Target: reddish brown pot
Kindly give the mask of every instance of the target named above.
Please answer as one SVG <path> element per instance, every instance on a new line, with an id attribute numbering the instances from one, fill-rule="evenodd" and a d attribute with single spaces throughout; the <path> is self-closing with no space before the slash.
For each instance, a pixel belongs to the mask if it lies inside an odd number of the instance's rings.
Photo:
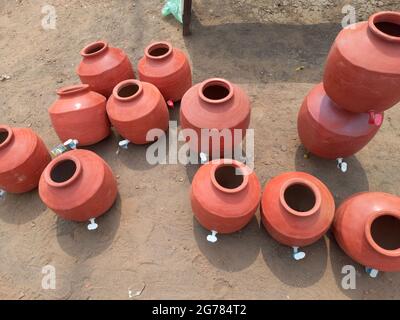
<path id="1" fill-rule="evenodd" d="M 202 226 L 209 230 L 213 230 L 219 233 L 233 233 L 245 227 L 250 221 L 258 208 L 261 195 L 261 187 L 257 177 L 254 172 L 250 172 L 250 169 L 240 162 L 233 160 L 226 160 L 220 159 L 209 162 L 201 167 L 196 174 L 192 182 L 191 193 L 191 201 L 192 209 L 196 218 Z M 240 170 L 245 175 L 236 175 L 236 169 Z"/>
<path id="2" fill-rule="evenodd" d="M 324 77 L 324 86 L 329 97 L 341 107 L 352 112 L 368 112 L 373 111 L 377 113 L 385 111 L 400 101 L 400 66 L 399 62 L 400 50 L 400 12 L 380 12 L 371 16 L 368 22 L 363 22 L 356 24 L 354 29 L 348 28 L 342 30 L 335 41 L 328 57 Z"/>
<path id="3" fill-rule="evenodd" d="M 246 133 L 246 129 L 249 127 L 251 110 L 249 97 L 240 87 L 224 79 L 213 78 L 196 85 L 187 91 L 182 100 L 180 112 L 180 120 L 182 129 L 192 129 L 197 133 L 198 141 L 194 140 L 189 141 L 189 147 L 196 152 L 204 152 L 210 155 L 215 154 L 223 156 L 225 152 L 230 152 L 234 146 L 240 144 Z M 230 136 L 231 142 L 226 143 L 221 134 L 220 143 L 220 147 L 212 145 L 212 138 L 201 134 L 202 129 L 216 129 L 219 134 L 224 131 Z M 236 138 L 233 129 L 241 129 L 242 133 Z"/>
<path id="4" fill-rule="evenodd" d="M 186 56 L 181 50 L 172 47 L 170 43 L 166 42 L 157 42 L 149 45 L 144 51 L 145 55 L 139 62 L 138 69 L 140 80 L 154 84 L 160 91 L 166 100 L 178 101 L 181 100 L 184 94 L 192 85 L 192 75 L 189 62 Z"/>
<path id="5" fill-rule="evenodd" d="M 126 80 L 117 85 L 114 90 L 112 95 L 107 103 L 107 112 L 111 122 L 118 132 L 125 138 L 136 144 L 145 144 L 151 142 L 146 139 L 148 131 L 154 129 L 160 129 L 165 132 L 168 129 L 169 115 L 166 103 L 158 89 L 153 85 L 149 83 L 136 80 Z"/>
<path id="6" fill-rule="evenodd" d="M 361 264 L 378 270 L 391 272 L 400 271 L 400 198 L 396 196 L 379 192 L 365 192 L 354 195 L 343 202 L 336 212 L 333 229 L 336 240 L 340 246 L 352 259 Z"/>
<path id="7" fill-rule="evenodd" d="M 368 114 L 362 113 L 352 113 L 337 107 L 337 105 L 326 95 L 322 83 L 313 88 L 304 101 L 300 110 L 298 117 L 298 133 L 301 141 L 307 150 L 320 157 L 330 159 L 344 158 L 353 155 L 365 147 L 378 131 L 383 121 L 383 114 L 380 115 L 382 120 L 378 125 L 370 124 Z"/>
<path id="8" fill-rule="evenodd" d="M 265 188 L 261 202 L 261 214 L 263 225 L 271 236 L 279 242 L 285 245 L 295 247 L 301 247 L 309 245 L 320 239 L 328 230 L 334 218 L 335 206 L 333 196 L 326 186 L 318 179 L 306 173 L 298 172 L 290 172 L 278 176 L 269 181 Z"/>
<path id="9" fill-rule="evenodd" d="M 91 151 L 83 150 L 72 150 L 55 158 L 46 168 L 41 177 L 39 185 L 39 194 L 43 202 L 58 215 L 67 220 L 80 221 L 85 221 L 100 216 L 110 209 L 116 199 L 117 193 L 117 183 L 110 168 L 104 160 Z"/>
<path id="10" fill-rule="evenodd" d="M 30 129 L 26 128 L 13 128 L 4 125 L 0 125 L 0 188 L 11 193 L 23 193 L 35 189 L 38 185 L 41 174 L 51 159 L 50 155 L 46 147 L 41 138 Z"/>
<path id="11" fill-rule="evenodd" d="M 127 55 L 120 48 L 109 47 L 108 43 L 103 41 L 97 41 L 86 46 L 80 53 L 83 58 L 77 70 L 77 73 L 83 84 L 89 84 L 92 90 L 97 92 L 108 98 L 111 94 L 114 87 L 120 82 L 127 79 L 131 79 L 135 78 L 134 72 L 130 61 Z"/>
<path id="12" fill-rule="evenodd" d="M 65 141 L 69 139 L 77 139 L 82 147 L 83 146 L 94 144 L 106 138 L 110 133 L 110 123 L 107 116 L 106 109 L 106 98 L 103 96 L 93 91 L 90 91 L 89 85 L 84 84 L 61 88 L 57 92 L 59 98 L 49 109 L 49 114 L 54 128 L 61 141 Z"/>

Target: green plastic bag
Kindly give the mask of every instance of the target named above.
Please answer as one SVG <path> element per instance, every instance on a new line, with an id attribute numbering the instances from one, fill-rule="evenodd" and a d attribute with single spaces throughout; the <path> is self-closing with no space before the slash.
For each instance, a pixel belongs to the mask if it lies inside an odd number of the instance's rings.
<path id="1" fill-rule="evenodd" d="M 183 10 L 182 0 L 167 0 L 162 10 L 162 14 L 163 16 L 167 16 L 170 14 L 172 14 L 180 23 L 184 23 L 183 22 L 182 14 Z"/>

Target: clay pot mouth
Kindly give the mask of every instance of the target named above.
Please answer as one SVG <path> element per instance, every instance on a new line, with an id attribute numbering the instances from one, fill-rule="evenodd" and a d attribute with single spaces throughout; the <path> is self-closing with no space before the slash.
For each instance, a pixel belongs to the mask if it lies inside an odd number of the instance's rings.
<path id="1" fill-rule="evenodd" d="M 245 165 L 237 161 L 233 160 L 224 160 L 224 161 L 215 166 L 211 170 L 211 180 L 213 185 L 219 190 L 225 193 L 229 193 L 231 194 L 239 192 L 247 186 L 248 182 L 248 176 L 249 174 L 246 169 Z M 237 171 L 237 170 L 239 170 L 239 175 Z"/>
<path id="2" fill-rule="evenodd" d="M 82 170 L 81 164 L 79 160 L 75 156 L 67 154 L 63 156 L 52 161 L 49 165 L 46 171 L 45 176 L 46 181 L 50 186 L 59 188 L 67 186 L 73 183 L 79 176 Z"/>
<path id="3" fill-rule="evenodd" d="M 400 12 L 383 11 L 385 12 L 380 12 L 375 14 L 370 17 L 368 22 L 370 30 L 376 35 L 383 39 L 388 41 L 400 43 Z"/>
<path id="4" fill-rule="evenodd" d="M 10 126 L 0 126 L 0 148 L 5 147 L 11 140 L 13 136 L 13 132 Z"/>
<path id="5" fill-rule="evenodd" d="M 232 98 L 233 94 L 233 88 L 232 84 L 228 81 L 224 79 L 216 78 L 212 78 L 214 79 L 209 79 L 205 81 L 200 85 L 199 90 L 199 95 L 202 100 L 208 103 L 214 104 L 218 104 L 223 103 L 227 101 Z"/>
<path id="6" fill-rule="evenodd" d="M 141 94 L 143 90 L 143 86 L 141 82 L 137 80 L 133 79 L 128 79 L 130 80 L 125 80 L 119 83 L 113 90 L 113 96 L 117 99 L 121 101 L 129 101 L 136 98 L 137 97 Z"/>
<path id="7" fill-rule="evenodd" d="M 286 211 L 296 216 L 301 217 L 305 217 L 310 216 L 318 212 L 321 206 L 322 197 L 320 191 L 317 186 L 313 183 L 303 179 L 298 178 L 294 178 L 287 181 L 282 185 L 280 192 L 280 202 Z"/>
<path id="8" fill-rule="evenodd" d="M 385 256 L 390 257 L 400 257 L 400 212 L 378 212 L 370 216 L 365 226 L 365 234 L 368 242 L 376 251 Z"/>
<path id="9" fill-rule="evenodd" d="M 90 86 L 87 84 L 77 84 L 79 85 L 75 85 L 63 87 L 57 90 L 57 94 L 60 96 L 65 96 L 70 95 L 81 92 L 86 91 Z"/>
<path id="10" fill-rule="evenodd" d="M 108 43 L 104 41 L 98 41 L 90 44 L 83 48 L 80 53 L 82 57 L 88 57 L 95 56 L 105 51 L 108 47 Z"/>
<path id="11" fill-rule="evenodd" d="M 145 56 L 150 59 L 157 60 L 163 59 L 170 55 L 172 53 L 173 49 L 171 44 L 167 42 L 157 42 L 149 45 L 145 50 Z"/>

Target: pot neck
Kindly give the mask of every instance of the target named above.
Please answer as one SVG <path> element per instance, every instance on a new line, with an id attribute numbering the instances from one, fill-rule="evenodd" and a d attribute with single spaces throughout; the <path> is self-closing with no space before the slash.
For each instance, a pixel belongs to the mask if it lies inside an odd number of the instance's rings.
<path id="1" fill-rule="evenodd" d="M 74 151 L 71 151 L 61 156 L 55 159 L 51 162 L 47 168 L 44 176 L 46 183 L 52 187 L 57 188 L 63 188 L 67 187 L 71 185 L 78 179 L 81 174 L 82 170 L 82 166 L 80 160 L 73 155 L 69 154 Z"/>
<path id="2" fill-rule="evenodd" d="M 146 58 L 150 59 L 150 60 L 155 62 L 159 61 L 163 61 L 171 57 L 173 53 L 173 48 L 171 44 L 167 42 L 155 42 L 146 47 L 144 51 Z"/>
<path id="3" fill-rule="evenodd" d="M 108 51 L 109 47 L 108 43 L 104 41 L 98 41 L 90 44 L 83 48 L 80 53 L 83 58 L 84 56 L 84 59 L 90 59 L 98 57 L 103 55 Z"/>
<path id="4" fill-rule="evenodd" d="M 125 80 L 119 83 L 113 90 L 113 97 L 119 101 L 124 102 L 129 102 L 138 99 L 143 93 L 143 85 L 141 81 L 133 79 L 128 79 L 130 80 Z"/>
<path id="5" fill-rule="evenodd" d="M 216 163 L 211 162 L 212 167 L 210 172 L 210 176 L 213 187 L 223 193 L 228 194 L 234 194 L 238 193 L 248 187 L 249 181 L 249 175 L 251 170 L 243 164 L 235 160 L 217 160 Z"/>
<path id="6" fill-rule="evenodd" d="M 299 178 L 294 178 L 285 182 L 282 186 L 280 190 L 280 203 L 286 212 L 294 216 L 301 218 L 307 217 L 315 215 L 319 213 L 321 208 L 322 198 L 321 192 L 319 188 L 312 182 L 305 179 Z"/>
<path id="7" fill-rule="evenodd" d="M 213 78 L 204 81 L 200 84 L 198 92 L 200 98 L 205 102 L 209 104 L 216 105 L 223 104 L 228 101 L 233 97 L 234 93 L 233 85 L 228 81 L 224 79 L 218 78 Z"/>
<path id="8" fill-rule="evenodd" d="M 0 125 L 0 150 L 1 150 L 8 146 L 13 139 L 14 137 L 13 129 L 11 127 L 7 126 Z"/>
<path id="9" fill-rule="evenodd" d="M 387 42 L 396 43 L 400 45 L 400 12 L 385 11 L 383 12 L 379 12 L 371 16 L 368 21 L 368 28 L 373 35 L 378 38 L 382 40 Z"/>
<path id="10" fill-rule="evenodd" d="M 61 97 L 68 97 L 82 94 L 87 92 L 90 91 L 90 86 L 87 84 L 78 84 L 80 85 L 76 85 L 64 87 L 57 90 L 57 94 Z"/>

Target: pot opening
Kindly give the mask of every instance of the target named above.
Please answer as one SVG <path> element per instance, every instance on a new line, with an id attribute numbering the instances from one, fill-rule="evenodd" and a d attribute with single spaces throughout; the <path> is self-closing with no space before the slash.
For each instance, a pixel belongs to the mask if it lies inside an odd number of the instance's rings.
<path id="1" fill-rule="evenodd" d="M 314 208 L 316 201 L 316 196 L 313 190 L 309 186 L 299 183 L 291 185 L 287 188 L 284 193 L 284 199 L 287 205 L 292 209 L 298 212 L 307 212 Z"/>
<path id="2" fill-rule="evenodd" d="M 101 50 L 106 46 L 106 44 L 102 42 L 97 42 L 93 44 L 88 46 L 88 47 L 84 49 L 84 53 L 87 55 L 90 55 L 100 51 Z"/>
<path id="3" fill-rule="evenodd" d="M 51 171 L 50 176 L 52 181 L 58 183 L 62 183 L 67 181 L 71 179 L 74 175 L 77 169 L 76 163 L 72 160 L 68 159 L 60 162 L 53 167 Z"/>
<path id="4" fill-rule="evenodd" d="M 170 45 L 167 43 L 157 43 L 153 45 L 149 47 L 149 48 L 147 51 L 148 56 L 156 58 L 159 58 L 165 56 L 172 50 Z"/>
<path id="5" fill-rule="evenodd" d="M 8 131 L 4 129 L 0 129 L 0 145 L 1 145 L 6 141 L 9 136 L 9 132 Z"/>
<path id="6" fill-rule="evenodd" d="M 400 249 L 400 219 L 394 216 L 386 214 L 388 215 L 383 215 L 378 217 L 372 222 L 370 231 L 372 238 L 379 247 L 386 250 L 395 250 Z"/>
<path id="7" fill-rule="evenodd" d="M 134 96 L 139 90 L 139 85 L 134 83 L 130 83 L 122 87 L 118 90 L 118 96 L 122 98 L 126 98 Z"/>
<path id="8" fill-rule="evenodd" d="M 377 29 L 387 35 L 395 37 L 400 37 L 400 24 L 391 22 L 375 22 L 375 25 Z"/>
<path id="9" fill-rule="evenodd" d="M 203 90 L 203 95 L 207 98 L 211 100 L 220 100 L 225 98 L 229 95 L 230 91 L 228 87 L 225 85 L 221 83 L 222 84 L 212 84 L 208 86 L 205 86 Z"/>
<path id="10" fill-rule="evenodd" d="M 215 178 L 218 184 L 222 187 L 228 189 L 235 189 L 239 187 L 243 184 L 244 180 L 244 176 L 242 175 L 237 175 L 236 172 L 237 167 L 233 165 L 225 165 L 216 169 L 215 174 Z"/>

